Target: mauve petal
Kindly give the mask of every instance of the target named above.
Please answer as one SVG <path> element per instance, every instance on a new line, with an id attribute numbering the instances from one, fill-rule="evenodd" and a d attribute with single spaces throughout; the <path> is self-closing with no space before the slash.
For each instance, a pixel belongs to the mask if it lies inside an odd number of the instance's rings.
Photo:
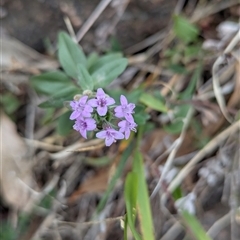
<path id="1" fill-rule="evenodd" d="M 111 138 L 106 138 L 105 141 L 106 146 L 111 146 L 114 141 L 114 138 L 110 137 Z"/>
<path id="2" fill-rule="evenodd" d="M 97 101 L 96 99 L 90 99 L 88 102 L 89 105 L 93 107 L 97 107 L 98 106 Z"/>
<path id="3" fill-rule="evenodd" d="M 87 130 L 90 131 L 95 129 L 96 127 L 96 123 L 94 119 L 86 119 L 87 126 Z"/>
<path id="4" fill-rule="evenodd" d="M 102 131 L 97 133 L 96 136 L 98 138 L 102 139 L 106 138 L 106 131 L 104 130 Z"/>
<path id="5" fill-rule="evenodd" d="M 85 111 L 89 112 L 93 112 L 93 108 L 89 105 L 85 105 L 84 110 Z"/>
<path id="6" fill-rule="evenodd" d="M 114 130 L 115 131 L 111 133 L 113 134 L 115 139 L 123 139 L 124 137 L 123 133 L 122 133 L 118 131 Z"/>
<path id="7" fill-rule="evenodd" d="M 81 105 L 85 105 L 87 101 L 88 97 L 89 96 L 82 96 L 79 101 L 79 102 Z"/>
<path id="8" fill-rule="evenodd" d="M 106 103 L 107 107 L 109 105 L 111 105 L 115 103 L 115 100 L 113 98 L 109 97 L 106 99 Z"/>
<path id="9" fill-rule="evenodd" d="M 122 121 L 118 123 L 118 125 L 122 130 L 120 132 L 124 131 L 122 132 L 124 132 L 127 127 L 127 121 L 126 120 L 122 120 Z"/>
<path id="10" fill-rule="evenodd" d="M 125 134 L 125 139 L 128 139 L 130 135 L 130 130 L 128 129 L 126 129 Z"/>
<path id="11" fill-rule="evenodd" d="M 114 110 L 115 112 L 115 116 L 119 118 L 125 117 L 124 116 L 124 112 L 123 114 L 122 107 L 121 106 L 117 106 Z"/>
<path id="12" fill-rule="evenodd" d="M 115 112 L 115 116 L 118 118 L 120 118 L 124 117 L 123 113 L 118 112 L 116 114 Z"/>
<path id="13" fill-rule="evenodd" d="M 114 110 L 116 113 L 121 112 L 122 112 L 122 107 L 120 106 L 117 106 L 117 108 L 116 106 Z"/>
<path id="14" fill-rule="evenodd" d="M 136 131 L 137 124 L 135 123 L 131 123 L 130 126 L 130 130 L 136 132 L 137 130 Z"/>
<path id="15" fill-rule="evenodd" d="M 86 118 L 85 121 L 87 124 L 92 124 L 96 122 L 93 118 Z"/>
<path id="16" fill-rule="evenodd" d="M 125 132 L 125 128 L 119 128 L 119 132 L 125 133 L 123 132 Z"/>
<path id="17" fill-rule="evenodd" d="M 126 127 L 126 125 L 127 121 L 125 120 L 123 120 L 119 122 L 118 125 L 119 127 L 125 129 Z"/>
<path id="18" fill-rule="evenodd" d="M 135 108 L 135 104 L 131 103 L 129 105 L 128 103 L 128 107 L 131 111 Z"/>
<path id="19" fill-rule="evenodd" d="M 83 117 L 88 117 L 86 118 L 91 117 L 91 113 L 87 112 L 88 111 L 83 111 L 82 114 Z"/>
<path id="20" fill-rule="evenodd" d="M 77 123 L 76 122 L 73 126 L 73 129 L 77 131 L 79 131 L 79 129 Z"/>
<path id="21" fill-rule="evenodd" d="M 99 88 L 97 91 L 97 96 L 101 96 L 106 94 L 105 93 L 102 88 Z"/>
<path id="22" fill-rule="evenodd" d="M 71 101 L 70 104 L 70 106 L 73 108 L 71 109 L 75 109 L 76 105 L 76 102 L 75 101 Z"/>
<path id="23" fill-rule="evenodd" d="M 86 140 L 87 138 L 87 133 L 86 129 L 80 129 L 80 133 Z"/>
<path id="24" fill-rule="evenodd" d="M 128 103 L 128 102 L 125 96 L 123 95 L 121 95 L 120 98 L 121 105 L 127 105 Z"/>
<path id="25" fill-rule="evenodd" d="M 108 109 L 107 106 L 102 107 L 98 106 L 97 109 L 98 114 L 101 116 L 105 116 L 107 112 Z"/>
<path id="26" fill-rule="evenodd" d="M 91 131 L 96 129 L 96 124 L 95 123 L 90 125 L 86 128 L 88 129 L 86 130 Z"/>
<path id="27" fill-rule="evenodd" d="M 124 116 L 128 122 L 133 123 L 134 123 L 134 119 L 132 115 L 130 114 L 125 114 Z"/>
<path id="28" fill-rule="evenodd" d="M 71 115 L 70 116 L 70 120 L 72 120 L 76 119 L 80 116 L 80 112 L 76 111 L 73 111 Z"/>

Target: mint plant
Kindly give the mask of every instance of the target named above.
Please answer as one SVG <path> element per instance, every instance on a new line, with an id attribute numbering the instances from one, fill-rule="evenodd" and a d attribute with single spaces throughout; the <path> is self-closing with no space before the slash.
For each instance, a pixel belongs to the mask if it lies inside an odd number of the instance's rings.
<path id="1" fill-rule="evenodd" d="M 94 133 L 97 138 L 105 139 L 106 146 L 110 146 L 114 142 L 119 139 L 129 139 L 131 131 L 136 132 L 136 128 L 139 123 L 143 125 L 148 117 L 144 112 L 145 108 L 137 103 L 142 92 L 137 93 L 136 99 L 136 92 L 129 93 L 123 92 L 118 95 L 109 96 L 104 89 L 126 69 L 128 62 L 126 58 L 123 58 L 121 53 L 110 53 L 100 56 L 94 52 L 87 57 L 80 46 L 72 40 L 68 34 L 64 32 L 60 32 L 58 38 L 58 52 L 57 56 L 61 66 L 60 70 L 45 73 L 31 78 L 32 85 L 38 93 L 50 97 L 38 106 L 49 109 L 44 118 L 44 123 L 54 120 L 54 112 L 60 108 L 63 113 L 57 120 L 57 130 L 60 135 L 68 135 L 73 129 L 79 132 L 82 137 L 87 138 L 89 132 Z M 128 98 L 134 101 L 128 104 Z M 118 98 L 120 101 L 120 105 L 115 103 L 119 103 Z"/>

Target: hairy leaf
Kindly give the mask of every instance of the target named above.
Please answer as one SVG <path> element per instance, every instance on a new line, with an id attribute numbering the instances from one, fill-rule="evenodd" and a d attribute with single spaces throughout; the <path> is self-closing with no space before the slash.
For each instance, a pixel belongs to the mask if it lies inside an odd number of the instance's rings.
<path id="1" fill-rule="evenodd" d="M 77 73 L 77 68 L 79 64 L 83 64 L 85 66 L 87 61 L 84 53 L 81 48 L 78 44 L 74 42 L 68 34 L 64 32 L 60 32 L 58 36 L 58 57 L 61 64 L 64 70 L 69 76 L 73 78 L 77 78 L 78 74 Z"/>

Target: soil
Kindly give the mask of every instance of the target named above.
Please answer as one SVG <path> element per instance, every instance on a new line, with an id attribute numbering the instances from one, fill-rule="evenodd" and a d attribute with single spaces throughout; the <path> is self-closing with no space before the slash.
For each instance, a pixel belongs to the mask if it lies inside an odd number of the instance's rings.
<path id="1" fill-rule="evenodd" d="M 57 35 L 60 30 L 67 30 L 64 20 L 64 16 L 68 16 L 76 33 L 78 31 L 101 0 L 1 0 L 0 7 L 1 29 L 11 36 L 16 38 L 27 45 L 42 53 L 46 53 L 47 48 L 45 39 L 49 39 L 52 44 L 56 44 Z M 107 37 L 106 42 L 98 40 L 105 34 L 104 27 L 108 26 L 116 15 L 116 10 L 112 5 L 108 6 L 104 12 L 94 24 L 81 41 L 80 43 L 83 47 L 85 52 L 100 51 L 106 49 L 106 45 L 110 45 L 110 40 L 112 36 L 118 41 L 123 50 L 128 48 L 161 30 L 167 26 L 170 22 L 177 0 L 130 0 L 129 4 L 111 36 Z M 218 196 L 211 195 L 211 198 L 207 198 L 209 210 L 203 209 L 206 212 L 201 219 L 203 226 L 207 229 L 218 219 L 227 213 L 227 207 L 221 204 L 215 204 L 220 201 L 220 195 L 217 191 Z M 119 225 L 112 225 L 112 227 L 107 239 L 112 239 L 123 234 Z M 62 215 L 66 214 L 65 220 L 70 221 L 75 221 L 75 206 L 70 206 Z M 0 197 L 0 220 L 7 219 L 7 215 L 9 214 L 8 207 L 3 205 Z M 39 164 L 35 174 L 37 175 L 39 171 L 44 173 L 42 178 L 48 178 L 46 169 L 47 169 L 45 162 L 42 162 L 42 169 L 39 169 Z M 219 240 L 229 238 L 230 228 L 225 228 L 219 235 Z M 122 209 L 122 202 L 116 198 L 116 208 Z M 81 179 L 76 180 L 78 185 L 86 175 L 80 173 Z M 44 186 L 45 181 L 39 178 L 37 182 Z M 87 167 L 80 171 L 88 171 L 92 173 Z M 84 196 L 82 201 L 88 201 L 87 197 Z M 98 197 L 96 193 L 96 199 L 91 200 L 98 202 Z M 112 2 L 120 2 L 123 0 L 112 0 Z M 90 205 L 92 210 L 95 203 Z M 115 215 L 118 217 L 121 213 Z M 47 237 L 44 239 L 52 239 Z M 158 223 L 161 220 L 157 219 Z M 72 231 L 69 235 L 73 234 Z"/>
<path id="2" fill-rule="evenodd" d="M 44 41 L 48 38 L 51 42 L 55 42 L 57 34 L 59 30 L 66 30 L 66 26 L 63 19 L 66 14 L 69 17 L 76 32 L 90 15 L 100 1 L 98 0 L 50 0 L 1 0 L 1 9 L 5 14 L 2 15 L 2 27 L 7 33 L 40 52 L 45 52 L 45 46 Z M 168 24 L 171 17 L 172 11 L 177 1 L 175 0 L 131 0 L 121 20 L 116 27 L 114 34 L 123 49 L 137 43 L 147 37 L 150 36 L 163 28 Z M 89 50 L 89 45 L 93 46 L 96 41 L 96 32 L 104 22 L 110 22 L 115 13 L 114 7 L 110 5 L 106 9 L 90 30 L 86 35 L 81 42 L 82 45 L 86 44 Z"/>

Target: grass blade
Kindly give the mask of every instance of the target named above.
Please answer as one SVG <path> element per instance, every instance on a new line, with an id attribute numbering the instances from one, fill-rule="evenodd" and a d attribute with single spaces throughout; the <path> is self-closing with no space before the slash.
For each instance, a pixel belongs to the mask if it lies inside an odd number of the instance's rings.
<path id="1" fill-rule="evenodd" d="M 138 186 L 138 174 L 134 172 L 130 172 L 127 176 L 125 183 L 124 193 L 125 203 L 126 203 L 127 217 L 128 224 L 131 230 L 133 235 L 136 240 L 140 240 L 141 239 L 138 233 L 135 228 L 135 223 L 137 210 L 137 206 Z"/>
<path id="2" fill-rule="evenodd" d="M 184 221 L 186 227 L 190 230 L 192 234 L 195 238 L 197 240 L 211 240 L 211 239 L 207 234 L 205 230 L 203 228 L 201 224 L 194 215 L 191 214 L 186 211 L 182 211 L 181 214 Z"/>
<path id="3" fill-rule="evenodd" d="M 136 151 L 134 158 L 134 164 L 133 169 L 136 174 L 137 172 L 138 178 L 138 188 L 137 205 L 138 213 L 140 224 L 142 235 L 144 240 L 154 240 L 154 230 L 151 211 L 149 198 L 146 181 L 145 182 L 145 177 L 144 173 L 142 156 L 140 152 Z"/>

